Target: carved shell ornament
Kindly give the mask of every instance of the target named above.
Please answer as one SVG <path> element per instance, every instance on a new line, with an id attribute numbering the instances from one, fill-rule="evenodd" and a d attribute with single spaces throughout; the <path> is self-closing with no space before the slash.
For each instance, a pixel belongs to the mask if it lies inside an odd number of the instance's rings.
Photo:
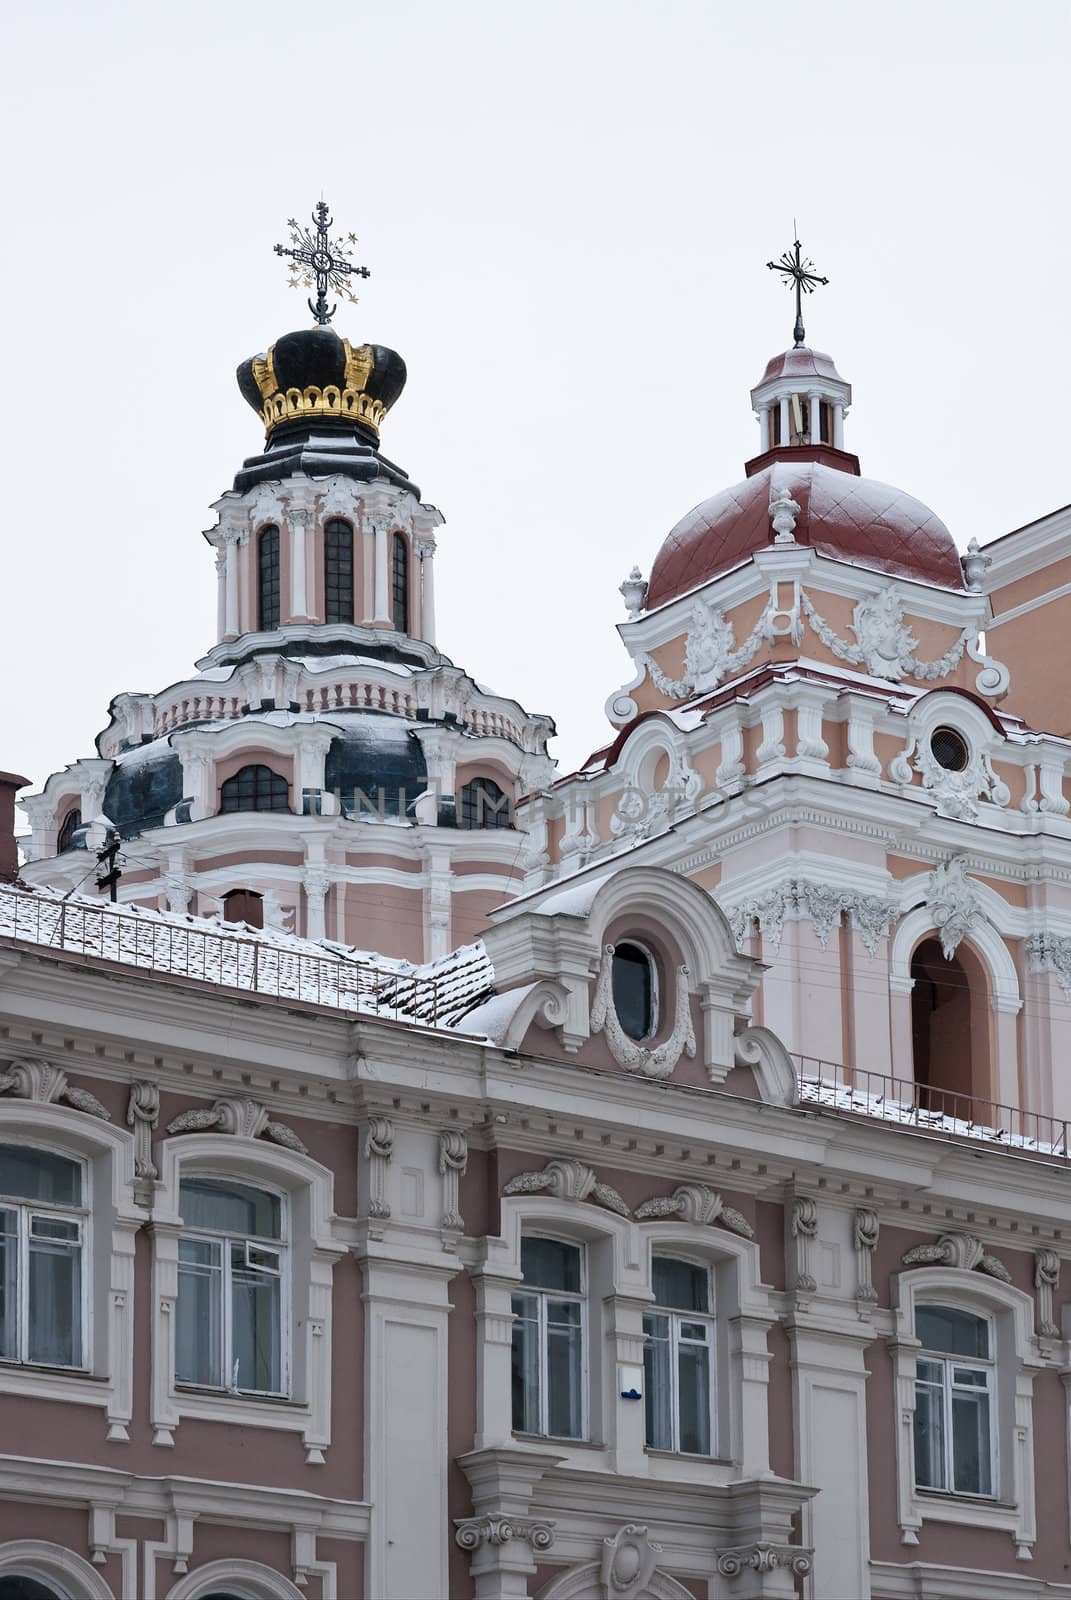
<path id="1" fill-rule="evenodd" d="M 690 1009 L 687 966 L 681 965 L 677 972 L 676 995 L 676 1014 L 672 1033 L 659 1045 L 650 1049 L 626 1034 L 619 1021 L 613 999 L 612 981 L 614 944 L 605 944 L 591 1014 L 592 1033 L 604 1032 L 611 1055 L 625 1070 L 656 1079 L 668 1077 L 676 1067 L 683 1053 L 695 1057 L 696 1044 Z"/>
<path id="2" fill-rule="evenodd" d="M 909 1266 L 939 1264 L 968 1271 L 976 1269 L 1005 1283 L 1011 1283 L 1010 1271 L 999 1259 L 987 1253 L 978 1238 L 964 1233 L 948 1233 L 940 1236 L 936 1243 L 916 1245 L 902 1256 L 902 1264 Z"/>
<path id="3" fill-rule="evenodd" d="M 631 1214 L 628 1205 L 616 1190 L 598 1180 L 593 1169 L 573 1158 L 556 1158 L 548 1162 L 542 1172 L 527 1172 L 518 1174 L 504 1186 L 503 1195 L 528 1194 L 546 1192 L 555 1198 L 572 1201 L 590 1200 L 626 1218 Z"/>
<path id="4" fill-rule="evenodd" d="M 271 1119 L 268 1110 L 256 1100 L 245 1098 L 219 1100 L 210 1108 L 194 1108 L 180 1114 L 168 1124 L 167 1133 L 176 1134 L 213 1129 L 247 1139 L 264 1138 L 301 1154 L 307 1154 L 306 1147 L 295 1132 L 287 1126 Z"/>

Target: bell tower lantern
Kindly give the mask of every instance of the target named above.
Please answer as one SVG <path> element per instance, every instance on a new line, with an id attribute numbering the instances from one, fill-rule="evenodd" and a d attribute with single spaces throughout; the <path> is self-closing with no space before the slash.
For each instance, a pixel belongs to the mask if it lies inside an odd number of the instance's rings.
<path id="1" fill-rule="evenodd" d="M 794 347 L 769 361 L 762 380 L 750 395 L 760 426 L 760 455 L 772 450 L 824 447 L 844 451 L 843 424 L 852 389 L 840 376 L 830 356 L 807 347 L 802 312 L 802 297 L 829 280 L 815 273 L 813 263 L 803 256 L 800 241 L 796 239 L 790 251 L 785 251 L 778 260 L 766 263 L 795 293 Z"/>

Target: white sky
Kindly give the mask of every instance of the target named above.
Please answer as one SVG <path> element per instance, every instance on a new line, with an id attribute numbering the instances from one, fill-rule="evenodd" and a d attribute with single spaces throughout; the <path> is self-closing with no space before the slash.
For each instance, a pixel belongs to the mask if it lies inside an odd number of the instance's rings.
<path id="1" fill-rule="evenodd" d="M 409 386 L 383 429 L 383 445 L 446 516 L 437 563 L 440 646 L 480 680 L 557 719 L 566 770 L 607 738 L 603 701 L 631 672 L 613 625 L 625 614 L 616 587 L 635 560 L 647 571 L 668 529 L 697 501 L 738 479 L 758 440 L 747 397 L 769 356 L 791 342 L 791 297 L 763 264 L 791 243 L 793 217 L 828 286 L 806 304 L 809 340 L 832 353 L 856 392 L 845 439 L 868 475 L 901 485 L 935 508 L 960 543 L 985 541 L 1071 500 L 1065 379 L 1069 262 L 1066 106 L 1069 7 L 1064 3 L 655 0 L 353 0 L 347 5 L 187 0 L 182 5 L 7 1 L 2 101 L 4 498 L 6 597 L 2 650 L 7 695 L 0 762 L 35 781 L 92 749 L 112 694 L 174 682 L 215 639 L 215 582 L 206 511 L 262 436 L 232 381 L 236 363 L 309 318 L 270 248 L 323 192 L 374 274 L 334 325 L 355 340 L 393 344 L 409 363 Z"/>

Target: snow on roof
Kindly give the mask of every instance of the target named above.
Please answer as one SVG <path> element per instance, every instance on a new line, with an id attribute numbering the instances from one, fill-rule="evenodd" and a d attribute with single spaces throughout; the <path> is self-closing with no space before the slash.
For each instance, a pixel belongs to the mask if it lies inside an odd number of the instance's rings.
<path id="1" fill-rule="evenodd" d="M 0 936 L 214 986 L 449 1029 L 491 990 L 494 969 L 482 944 L 464 946 L 435 962 L 416 964 L 332 942 L 311 941 L 272 927 L 263 929 L 130 905 L 113 905 L 86 897 L 0 887 Z"/>

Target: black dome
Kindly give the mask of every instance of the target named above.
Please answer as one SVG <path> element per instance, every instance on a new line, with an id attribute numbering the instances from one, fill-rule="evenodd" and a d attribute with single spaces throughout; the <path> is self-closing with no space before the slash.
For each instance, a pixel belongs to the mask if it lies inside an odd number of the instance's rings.
<path id="1" fill-rule="evenodd" d="M 360 391 L 388 411 L 403 391 L 407 376 L 405 362 L 397 352 L 380 345 L 351 346 L 330 327 L 320 326 L 284 334 L 265 354 L 245 359 L 237 369 L 237 383 L 245 401 L 261 415 L 272 388 L 277 391 L 353 387 L 359 375 Z"/>

